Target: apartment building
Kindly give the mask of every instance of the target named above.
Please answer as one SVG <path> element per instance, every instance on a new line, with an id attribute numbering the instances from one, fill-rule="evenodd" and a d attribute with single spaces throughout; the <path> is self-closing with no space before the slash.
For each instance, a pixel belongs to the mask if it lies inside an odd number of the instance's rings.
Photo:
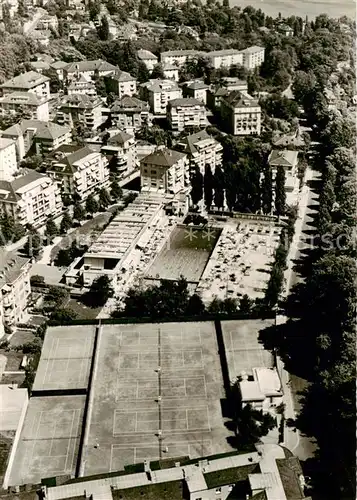
<path id="1" fill-rule="evenodd" d="M 186 154 L 166 148 L 158 149 L 145 157 L 140 162 L 141 191 L 153 191 L 159 193 L 176 195 L 174 194 L 188 192 L 189 188 L 189 176 L 188 159 Z"/>
<path id="2" fill-rule="evenodd" d="M 222 98 L 221 101 L 220 109 L 222 121 L 226 127 L 227 131 L 232 134 L 241 136 L 248 135 L 260 135 L 261 131 L 261 108 L 257 100 L 245 92 L 237 91 L 233 91 L 229 95 Z"/>
<path id="3" fill-rule="evenodd" d="M 186 62 L 197 59 L 204 56 L 205 52 L 200 51 L 196 50 L 178 50 L 176 51 L 165 51 L 160 54 L 160 61 L 163 65 L 168 64 L 174 65 L 178 67 L 183 67 Z"/>
<path id="4" fill-rule="evenodd" d="M 36 95 L 39 99 L 48 98 L 50 95 L 49 78 L 41 74 L 34 71 L 30 71 L 12 78 L 0 85 L 2 95 L 10 94 L 16 92 L 30 92 Z"/>
<path id="5" fill-rule="evenodd" d="M 13 178 L 17 170 L 17 162 L 15 141 L 8 138 L 0 137 L 0 180 L 7 181 L 11 181 Z"/>
<path id="6" fill-rule="evenodd" d="M 182 90 L 178 87 L 177 83 L 171 80 L 164 80 L 156 79 L 142 84 L 141 88 L 142 94 L 144 99 L 148 101 L 151 109 L 154 115 L 165 115 L 166 113 L 167 104 L 172 100 L 177 99 L 182 97 Z"/>
<path id="7" fill-rule="evenodd" d="M 207 103 L 208 107 L 214 111 L 220 109 L 221 99 L 224 97 L 228 96 L 231 91 L 236 90 L 248 92 L 248 86 L 247 81 L 243 80 L 233 77 L 226 77 L 222 79 L 222 83 L 212 88 L 207 91 Z"/>
<path id="8" fill-rule="evenodd" d="M 172 80 L 176 81 L 177 83 L 179 80 L 179 68 L 175 65 L 168 64 L 164 64 L 163 67 L 163 71 L 165 78 L 165 79 Z"/>
<path id="9" fill-rule="evenodd" d="M 103 77 L 115 72 L 118 68 L 107 62 L 103 60 L 100 59 L 96 60 L 89 60 L 73 62 L 68 64 L 64 69 L 64 76 L 65 80 L 70 81 L 82 75 L 91 78 L 96 77 Z"/>
<path id="10" fill-rule="evenodd" d="M 222 152 L 223 148 L 220 142 L 217 141 L 204 130 L 200 131 L 200 132 L 187 136 L 183 142 L 179 143 L 179 146 L 182 151 L 187 154 L 189 161 L 189 167 L 190 173 L 196 171 L 197 167 L 199 169 L 202 175 L 204 175 L 206 165 L 210 165 L 212 173 L 214 173 L 216 167 L 222 165 Z"/>
<path id="11" fill-rule="evenodd" d="M 48 176 L 32 170 L 27 170 L 22 176 L 15 178 L 12 182 L 4 181 L 0 181 L 0 209 L 4 212 L 12 216 L 22 225 L 30 224 L 37 228 L 43 226 L 49 216 L 56 216 L 60 214 L 62 210 L 62 204 L 60 191 L 56 183 L 51 180 Z"/>
<path id="12" fill-rule="evenodd" d="M 110 170 L 114 170 L 121 176 L 125 175 L 136 169 L 137 165 L 136 140 L 134 136 L 123 131 L 120 131 L 109 138 L 107 144 L 102 146 L 101 151 L 108 159 L 110 166 Z"/>
<path id="13" fill-rule="evenodd" d="M 56 61 L 51 63 L 50 64 L 50 68 L 54 70 L 56 73 L 60 81 L 63 81 L 64 79 L 64 75 L 65 69 L 68 65 L 69 64 L 63 61 Z"/>
<path id="14" fill-rule="evenodd" d="M 141 100 L 135 97 L 124 96 L 119 100 L 115 101 L 110 109 L 112 123 L 121 129 L 128 129 L 139 130 L 142 126 L 151 124 L 151 115 L 148 103 Z"/>
<path id="15" fill-rule="evenodd" d="M 0 114 L 3 116 L 7 114 L 27 113 L 30 119 L 36 120 L 49 121 L 49 113 L 48 98 L 39 98 L 35 93 L 29 92 L 14 92 L 0 97 Z"/>
<path id="16" fill-rule="evenodd" d="M 152 71 L 155 66 L 158 62 L 158 59 L 156 55 L 149 51 L 147 50 L 141 49 L 137 51 L 137 55 L 140 61 L 142 61 L 145 65 L 149 71 Z"/>
<path id="17" fill-rule="evenodd" d="M 207 112 L 204 104 L 199 100 L 192 98 L 180 98 L 169 101 L 167 108 L 167 119 L 172 130 L 176 132 L 181 132 L 186 129 L 197 127 L 204 128 L 207 124 Z"/>
<path id="18" fill-rule="evenodd" d="M 96 97 L 97 95 L 96 87 L 94 81 L 89 77 L 82 74 L 78 78 L 74 78 L 67 87 L 67 91 L 68 95 L 79 94 L 86 95 L 90 97 Z"/>
<path id="19" fill-rule="evenodd" d="M 196 81 L 188 83 L 184 87 L 184 96 L 186 97 L 190 97 L 196 99 L 200 101 L 206 105 L 207 101 L 207 94 L 209 87 L 210 86 L 206 84 L 202 81 Z"/>
<path id="20" fill-rule="evenodd" d="M 253 47 L 249 47 L 244 50 L 242 50 L 243 58 L 243 66 L 247 68 L 248 70 L 252 70 L 257 67 L 262 66 L 260 65 L 264 62 L 265 52 L 265 48 L 257 46 L 251 46 Z"/>
<path id="21" fill-rule="evenodd" d="M 61 125 L 65 125 L 73 128 L 73 124 L 76 122 L 82 123 L 88 130 L 96 130 L 102 123 L 102 100 L 98 97 L 91 97 L 86 95 L 76 94 L 63 96 L 61 103 L 57 111 L 56 121 Z"/>
<path id="22" fill-rule="evenodd" d="M 234 49 L 226 49 L 222 50 L 212 51 L 205 54 L 205 58 L 209 61 L 213 68 L 217 69 L 222 68 L 229 68 L 236 65 L 243 65 L 243 55 L 241 51 Z"/>
<path id="23" fill-rule="evenodd" d="M 106 157 L 99 152 L 93 150 L 87 146 L 71 145 L 64 145 L 52 152 L 46 159 L 47 166 L 46 173 L 53 181 L 59 185 L 63 194 L 72 195 L 77 194 L 82 201 L 98 189 L 109 185 L 109 176 L 108 161 Z"/>
<path id="24" fill-rule="evenodd" d="M 126 72 L 121 70 L 117 70 L 110 75 L 105 77 L 106 84 L 109 91 L 114 93 L 121 99 L 124 95 L 133 96 L 137 91 L 137 84 L 136 79 Z"/>
<path id="25" fill-rule="evenodd" d="M 23 159 L 30 149 L 34 147 L 36 154 L 45 155 L 63 144 L 69 144 L 71 141 L 71 130 L 69 127 L 59 125 L 53 122 L 47 122 L 36 120 L 22 120 L 22 121 L 10 127 L 2 132 L 2 137 L 14 140 L 15 142 L 17 159 L 19 161 Z"/>
<path id="26" fill-rule="evenodd" d="M 31 294 L 30 279 L 30 259 L 19 256 L 16 252 L 7 252 L 3 249 L 0 253 L 0 319 L 1 325 L 5 325 L 9 327 L 14 326 L 19 323 L 24 322 L 25 316 L 25 311 Z"/>
<path id="27" fill-rule="evenodd" d="M 277 172 L 282 167 L 285 171 L 285 182 L 286 202 L 290 205 L 296 203 L 299 190 L 298 165 L 298 151 L 288 149 L 280 150 L 274 149 L 269 156 L 268 161 L 272 171 L 273 189 L 273 204 L 275 197 L 275 183 Z"/>

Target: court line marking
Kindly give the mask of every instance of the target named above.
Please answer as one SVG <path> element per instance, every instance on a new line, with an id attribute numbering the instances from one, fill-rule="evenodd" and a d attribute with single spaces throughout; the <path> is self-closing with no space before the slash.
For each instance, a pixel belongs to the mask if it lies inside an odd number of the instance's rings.
<path id="1" fill-rule="evenodd" d="M 69 438 L 67 447 L 66 454 L 65 466 L 64 471 L 68 470 L 67 469 L 67 462 L 69 457 L 69 453 L 71 441 L 71 438 Z M 72 436 L 72 432 L 73 428 L 74 420 L 76 414 L 76 410 L 73 411 L 71 426 L 70 435 L 71 436 Z M 73 465 L 73 460 L 72 463 Z"/>

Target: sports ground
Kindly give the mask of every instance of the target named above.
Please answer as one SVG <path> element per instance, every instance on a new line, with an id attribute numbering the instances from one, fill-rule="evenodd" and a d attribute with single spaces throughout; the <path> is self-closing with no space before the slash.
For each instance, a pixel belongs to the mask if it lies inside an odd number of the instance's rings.
<path id="1" fill-rule="evenodd" d="M 93 390 L 94 394 L 88 443 L 85 452 L 85 475 L 117 470 L 127 465 L 155 459 L 188 455 L 192 457 L 202 456 L 231 450 L 226 440 L 229 433 L 224 425 L 221 412 L 220 399 L 224 397 L 222 377 L 214 324 L 210 322 L 196 323 L 176 323 L 136 325 L 104 325 L 99 336 L 95 378 Z"/>
<path id="2" fill-rule="evenodd" d="M 253 367 L 267 367 L 269 368 L 274 366 L 273 357 L 269 351 L 264 350 L 263 346 L 258 340 L 258 332 L 272 325 L 274 320 L 251 319 L 247 320 L 236 320 L 222 321 L 221 324 L 230 379 L 233 383 L 243 370 L 251 376 Z"/>

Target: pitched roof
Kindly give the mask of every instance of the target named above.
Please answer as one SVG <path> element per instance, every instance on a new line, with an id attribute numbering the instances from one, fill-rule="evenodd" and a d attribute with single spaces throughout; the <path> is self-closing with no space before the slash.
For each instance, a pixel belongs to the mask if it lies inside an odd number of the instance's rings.
<path id="1" fill-rule="evenodd" d="M 304 491 L 300 482 L 300 478 L 303 474 L 303 473 L 299 459 L 294 456 L 293 457 L 282 459 L 276 459 L 276 462 L 287 500 L 292 500 L 305 499 Z"/>
<path id="2" fill-rule="evenodd" d="M 38 106 L 46 101 L 46 99 L 40 99 L 35 93 L 23 91 L 17 91 L 19 92 L 14 92 L 7 94 L 0 98 L 0 103 L 10 104 L 27 105 Z"/>
<path id="3" fill-rule="evenodd" d="M 70 150 L 66 153 L 62 148 L 58 148 L 49 155 L 47 159 L 52 161 L 52 164 L 47 167 L 47 172 L 69 173 L 73 173 L 77 171 L 76 163 L 90 155 L 99 153 L 86 146 L 76 147 L 78 148 Z"/>
<path id="4" fill-rule="evenodd" d="M 10 79 L 0 85 L 0 88 L 16 88 L 31 89 L 35 87 L 40 84 L 44 83 L 50 80 L 49 78 L 40 74 L 35 71 L 31 71 L 24 73 Z"/>
<path id="5" fill-rule="evenodd" d="M 148 82 L 146 82 L 142 85 L 147 88 L 148 91 L 155 92 L 170 91 L 174 91 L 179 90 L 179 88 L 176 82 L 172 80 L 164 79 L 153 79 Z"/>
<path id="6" fill-rule="evenodd" d="M 0 251 L 0 287 L 2 289 L 5 284 L 14 282 L 18 278 L 22 272 L 24 266 L 28 263 L 30 259 L 23 257 L 19 256 L 16 252 L 6 252 L 3 248 Z"/>
<path id="7" fill-rule="evenodd" d="M 116 71 L 117 67 L 103 60 L 99 59 L 97 60 L 90 60 L 80 61 L 69 63 L 65 69 L 67 73 L 74 73 L 78 71 L 80 72 L 85 71 Z"/>
<path id="8" fill-rule="evenodd" d="M 170 100 L 168 104 L 171 108 L 176 106 L 185 107 L 197 106 L 204 107 L 204 103 L 194 98 L 178 98 L 176 99 Z"/>
<path id="9" fill-rule="evenodd" d="M 213 139 L 206 131 L 205 129 L 194 134 L 192 134 L 186 137 L 186 146 L 185 151 L 188 152 L 193 153 L 197 151 L 195 144 L 196 144 L 203 140 Z"/>
<path id="10" fill-rule="evenodd" d="M 252 53 L 259 52 L 266 49 L 263 48 L 265 47 L 256 46 L 252 46 L 240 51 L 243 53 Z"/>
<path id="11" fill-rule="evenodd" d="M 150 154 L 146 157 L 142 158 L 141 163 L 146 163 L 161 166 L 170 167 L 174 165 L 178 161 L 186 156 L 184 153 L 182 153 L 166 148 L 164 149 L 159 149 Z"/>
<path id="12" fill-rule="evenodd" d="M 269 164 L 275 166 L 293 167 L 296 163 L 297 162 L 298 152 L 293 150 L 273 150 L 270 155 L 269 158 Z"/>
<path id="13" fill-rule="evenodd" d="M 213 51 L 208 52 L 207 55 L 207 56 L 211 57 L 220 56 L 237 54 L 241 52 L 237 49 L 232 49 L 225 49 Z"/>
<path id="14" fill-rule="evenodd" d="M 20 197 L 18 193 L 19 190 L 35 181 L 42 179 L 49 179 L 46 175 L 38 173 L 38 172 L 33 170 L 27 169 L 22 175 L 16 178 L 12 182 L 4 181 L 0 181 L 0 200 L 16 203 Z"/>
<path id="15" fill-rule="evenodd" d="M 119 70 L 116 70 L 114 74 L 110 75 L 110 78 L 117 80 L 119 82 L 125 82 L 133 81 L 137 80 L 133 77 L 127 72 Z"/>
<path id="16" fill-rule="evenodd" d="M 10 136 L 18 137 L 22 135 L 29 129 L 35 129 L 35 137 L 39 139 L 55 139 L 60 137 L 66 134 L 71 131 L 70 127 L 59 125 L 53 122 L 47 122 L 39 120 L 22 120 L 22 121 L 5 130 L 2 134 Z"/>
<path id="17" fill-rule="evenodd" d="M 123 131 L 119 131 L 119 133 L 118 133 L 113 136 L 108 140 L 108 144 L 113 145 L 121 145 L 123 144 L 130 139 L 134 137 L 133 136 Z"/>
<path id="18" fill-rule="evenodd" d="M 199 56 L 205 54 L 203 51 L 201 51 L 193 49 L 190 49 L 186 50 L 181 50 L 165 51 L 160 53 L 161 58 L 166 56 L 180 56 L 187 55 L 187 56 L 191 55 L 195 55 Z"/>
<path id="19" fill-rule="evenodd" d="M 139 59 L 144 60 L 158 60 L 157 56 L 148 50 L 140 49 L 137 51 L 137 55 Z"/>
<path id="20" fill-rule="evenodd" d="M 137 98 L 125 95 L 120 99 L 116 100 L 113 104 L 111 108 L 111 112 L 130 110 L 139 110 L 137 111 L 146 110 L 150 109 L 148 103 Z"/>
<path id="21" fill-rule="evenodd" d="M 235 107 L 243 106 L 246 107 L 255 107 L 259 106 L 259 105 L 258 101 L 248 94 L 247 92 L 238 90 L 233 90 L 235 91 L 230 92 L 228 96 L 224 97 L 224 101 L 225 101 L 229 104 Z"/>
<path id="22" fill-rule="evenodd" d="M 98 106 L 102 104 L 102 101 L 97 97 L 93 98 L 85 94 L 73 94 L 71 95 L 63 96 L 62 101 L 60 105 L 60 108 L 68 106 L 73 106 L 83 109 L 90 109 Z"/>
<path id="23" fill-rule="evenodd" d="M 194 90 L 204 89 L 208 89 L 209 87 L 209 85 L 208 85 L 203 82 L 192 82 L 191 84 L 187 85 L 187 88 Z"/>
<path id="24" fill-rule="evenodd" d="M 67 63 L 63 61 L 56 61 L 52 63 L 51 62 L 50 67 L 56 70 L 63 69 L 68 66 L 68 63 Z"/>
<path id="25" fill-rule="evenodd" d="M 10 146 L 11 145 L 15 144 L 15 141 L 11 139 L 0 137 L 0 150 L 2 150 Z"/>

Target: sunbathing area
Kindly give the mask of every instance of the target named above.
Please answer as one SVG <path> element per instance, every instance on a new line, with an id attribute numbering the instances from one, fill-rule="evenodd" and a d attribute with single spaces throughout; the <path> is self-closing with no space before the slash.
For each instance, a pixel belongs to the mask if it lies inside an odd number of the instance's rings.
<path id="1" fill-rule="evenodd" d="M 267 281 L 268 281 L 275 250 L 279 244 L 281 228 L 273 222 L 243 220 L 225 226 L 198 285 L 196 292 L 201 294 L 203 301 L 209 303 L 215 295 L 222 300 L 228 297 L 239 298 L 246 293 L 251 299 L 263 297 Z"/>

